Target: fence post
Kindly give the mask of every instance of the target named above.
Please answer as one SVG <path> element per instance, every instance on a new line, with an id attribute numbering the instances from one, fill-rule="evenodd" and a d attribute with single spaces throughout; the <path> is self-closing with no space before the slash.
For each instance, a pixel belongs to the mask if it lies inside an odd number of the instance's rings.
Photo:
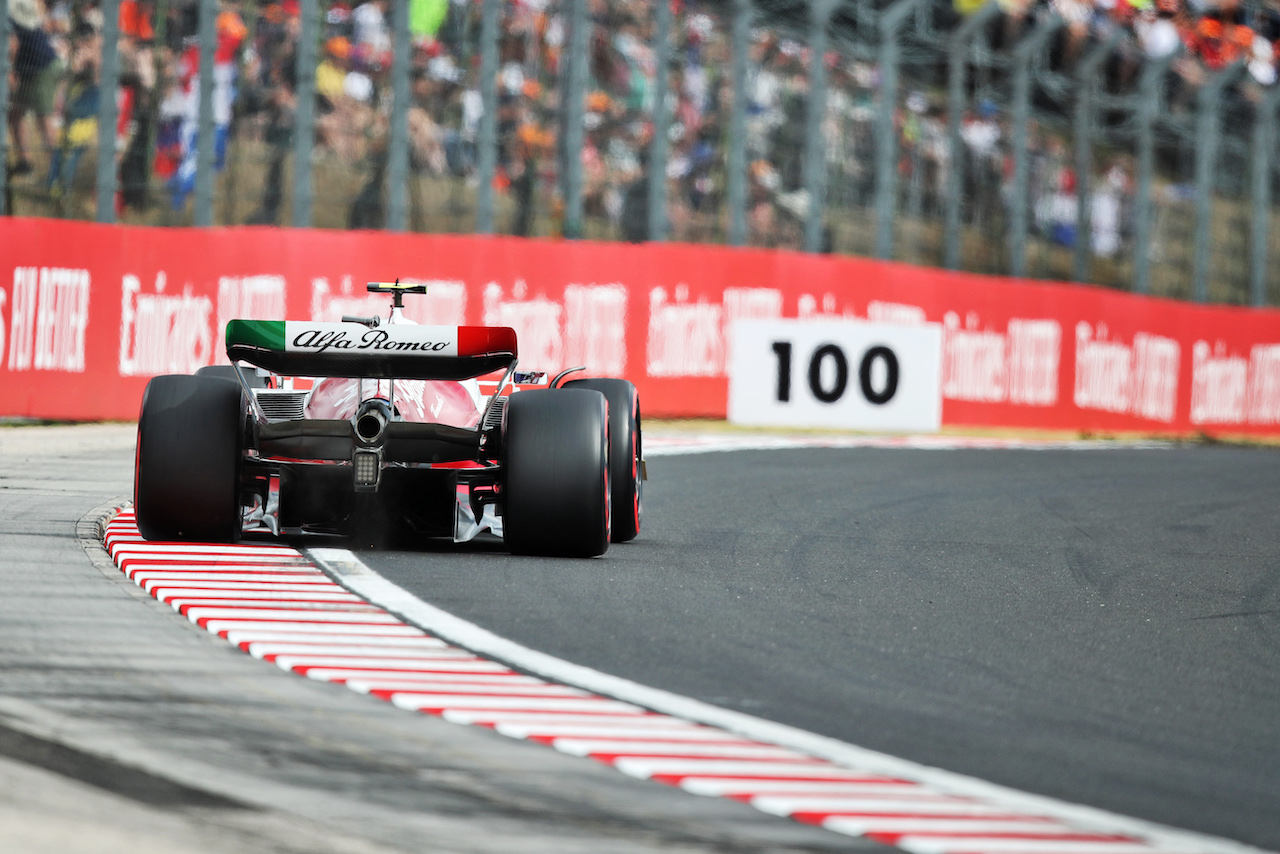
<path id="1" fill-rule="evenodd" d="M 586 0 L 569 0 L 570 30 L 566 85 L 564 95 L 565 112 L 563 149 L 565 166 L 564 185 L 564 218 L 563 233 L 566 238 L 575 239 L 582 237 L 583 190 L 582 161 L 583 121 L 587 82 L 587 51 L 590 20 Z"/>
<path id="2" fill-rule="evenodd" d="M 198 227 L 207 227 L 213 224 L 213 187 L 214 183 L 215 131 L 213 111 L 214 75 L 214 55 L 216 46 L 215 18 L 217 10 L 217 0 L 199 0 L 199 93 L 194 213 L 193 222 Z"/>
<path id="3" fill-rule="evenodd" d="M 1010 231 L 1010 271 L 1012 276 L 1021 277 L 1025 275 L 1029 195 L 1028 126 L 1030 119 L 1031 85 L 1031 64 L 1065 22 L 1059 16 L 1052 16 L 1038 24 L 1014 49 L 1013 158 L 1014 171 Z"/>
<path id="4" fill-rule="evenodd" d="M 1269 238 L 1273 171 L 1272 152 L 1276 145 L 1276 113 L 1280 106 L 1280 86 L 1273 85 L 1256 109 L 1252 143 L 1252 198 L 1250 278 L 1250 304 L 1259 308 L 1266 305 L 1268 245 Z"/>
<path id="5" fill-rule="evenodd" d="M 899 76 L 900 46 L 898 42 L 899 31 L 919 0 L 898 0 L 883 13 L 879 23 L 880 36 L 879 61 L 881 75 L 880 100 L 876 125 L 876 204 L 877 234 L 874 254 L 881 259 L 890 259 L 893 253 L 894 223 L 897 205 L 897 134 L 895 124 Z"/>
<path id="6" fill-rule="evenodd" d="M 1220 108 L 1222 91 L 1234 81 L 1243 66 L 1242 60 L 1210 77 L 1202 84 L 1197 100 L 1195 218 L 1192 291 L 1194 301 L 1201 303 L 1207 302 L 1212 214 L 1212 197 L 1220 140 Z"/>
<path id="7" fill-rule="evenodd" d="M 387 229 L 399 232 L 405 231 L 407 223 L 407 198 L 409 147 L 408 130 L 410 45 L 411 35 L 409 28 L 409 2 L 396 2 L 391 4 L 393 17 L 392 22 L 393 50 L 391 74 L 392 80 L 392 109 L 387 157 L 388 205 Z"/>
<path id="8" fill-rule="evenodd" d="M 101 7 L 103 17 L 101 70 L 99 83 L 97 172 L 95 185 L 96 195 L 96 222 L 109 224 L 115 222 L 115 200 L 118 184 L 118 172 L 116 166 L 116 127 L 118 120 L 116 96 L 120 73 L 119 52 L 119 0 L 104 0 Z"/>
<path id="9" fill-rule="evenodd" d="M 483 0 L 480 38 L 481 46 L 479 89 L 482 103 L 482 112 L 477 133 L 477 233 L 488 235 L 494 233 L 494 193 L 493 186 L 496 170 L 497 150 L 496 123 L 497 101 L 496 81 L 498 58 L 500 0 Z"/>
<path id="10" fill-rule="evenodd" d="M 907 214 L 914 222 L 919 223 L 923 218 L 923 198 L 924 188 L 920 139 L 918 135 L 910 151 L 910 179 L 907 191 Z M 917 231 L 911 252 L 911 259 L 914 263 L 919 261 L 919 235 Z"/>
<path id="11" fill-rule="evenodd" d="M 1150 288 L 1150 247 L 1152 224 L 1152 190 L 1154 167 L 1154 122 L 1163 110 L 1164 84 L 1171 64 L 1181 53 L 1181 47 L 1157 60 L 1149 60 L 1142 73 L 1139 86 L 1138 123 L 1137 137 L 1138 149 L 1138 169 L 1134 217 L 1134 285 L 1136 293 L 1147 294 Z"/>
<path id="12" fill-rule="evenodd" d="M 302 228 L 310 227 L 312 223 L 313 189 L 311 160 L 314 141 L 314 99 L 319 13 L 318 0 L 301 0 L 299 39 L 295 55 L 295 115 L 293 143 L 293 187 L 292 226 Z"/>
<path id="13" fill-rule="evenodd" d="M 967 85 L 967 64 L 971 43 L 981 32 L 984 25 L 999 12 L 998 0 L 991 0 L 971 15 L 951 34 L 948 47 L 949 62 L 948 81 L 948 148 L 949 166 L 947 174 L 947 190 L 945 197 L 944 266 L 948 269 L 959 270 L 962 244 L 961 226 L 964 167 L 961 132 Z"/>
<path id="14" fill-rule="evenodd" d="M 822 125 L 826 103 L 826 80 L 825 57 L 828 42 L 827 33 L 828 24 L 837 4 L 837 0 L 811 0 L 809 4 L 809 40 L 808 97 L 806 107 L 805 144 L 803 174 L 808 202 L 804 226 L 804 249 L 809 252 L 820 252 L 823 248 L 826 164 Z M 916 0 L 899 0 L 908 3 Z"/>
<path id="15" fill-rule="evenodd" d="M 0 119 L 6 126 L 0 133 L 0 216 L 13 214 L 9 205 L 8 164 L 8 138 L 7 118 L 9 110 L 9 49 L 8 0 L 0 0 L 0 46 L 4 46 L 0 51 Z"/>
<path id="16" fill-rule="evenodd" d="M 1088 282 L 1092 246 L 1091 233 L 1092 224 L 1091 191 L 1093 167 L 1092 158 L 1092 135 L 1094 119 L 1094 97 L 1098 73 L 1120 38 L 1121 32 L 1116 28 L 1106 40 L 1089 51 L 1081 61 L 1077 70 L 1076 79 L 1078 87 L 1074 120 L 1074 139 L 1077 200 L 1076 233 L 1073 248 L 1073 278 L 1079 282 Z"/>
<path id="17" fill-rule="evenodd" d="M 733 0 L 732 43 L 733 59 L 732 63 L 733 97 L 730 119 L 730 129 L 727 141 L 727 201 L 729 212 L 728 245 L 741 247 L 746 241 L 746 109 L 748 97 L 747 88 L 747 54 L 749 50 L 749 29 L 752 17 L 750 0 Z"/>
<path id="18" fill-rule="evenodd" d="M 671 8 L 669 0 L 659 0 L 654 9 L 655 71 L 654 100 L 652 116 L 654 130 L 650 145 L 648 181 L 648 240 L 661 241 L 665 239 L 667 222 L 666 171 L 668 156 L 668 129 L 670 122 L 667 107 L 668 79 L 668 68 L 670 61 Z"/>

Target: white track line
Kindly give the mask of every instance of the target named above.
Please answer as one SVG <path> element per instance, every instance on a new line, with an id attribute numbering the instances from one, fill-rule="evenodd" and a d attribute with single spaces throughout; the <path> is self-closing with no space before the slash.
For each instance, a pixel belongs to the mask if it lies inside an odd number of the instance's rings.
<path id="1" fill-rule="evenodd" d="M 566 754 L 592 758 L 627 774 L 683 788 L 692 794 L 737 799 L 760 809 L 920 854 L 1256 854 L 1260 849 L 1021 792 L 893 757 L 614 677 L 531 650 L 427 604 L 377 574 L 348 550 L 312 549 L 305 555 L 283 546 L 202 546 L 144 542 L 128 509 L 107 526 L 106 546 L 123 572 L 158 599 L 252 655 L 308 678 L 338 683 L 401 708 L 433 714 L 453 722 L 487 727 L 509 737 L 544 743 Z"/>
<path id="2" fill-rule="evenodd" d="M 1090 451 L 1132 449 L 1169 449 L 1177 447 L 1176 443 L 1156 440 L 1128 441 L 1102 440 L 1051 440 L 930 435 L 888 436 L 864 435 L 795 435 L 787 436 L 744 434 L 670 434 L 644 437 L 644 456 L 651 457 L 748 450 L 780 450 L 814 448 L 865 448 L 931 450 L 1067 450 Z"/>

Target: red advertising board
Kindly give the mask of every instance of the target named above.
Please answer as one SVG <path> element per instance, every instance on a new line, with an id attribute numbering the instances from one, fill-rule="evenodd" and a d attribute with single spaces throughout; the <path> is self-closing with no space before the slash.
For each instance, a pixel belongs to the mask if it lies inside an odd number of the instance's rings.
<path id="1" fill-rule="evenodd" d="M 334 320 L 345 314 L 384 314 L 386 297 L 365 293 L 365 281 L 398 278 L 429 283 L 427 297 L 409 297 L 408 315 L 437 325 L 511 325 L 519 334 L 522 367 L 551 371 L 582 363 L 594 374 L 625 376 L 636 382 L 649 416 L 725 417 L 731 325 L 739 318 L 845 318 L 902 323 L 937 323 L 943 326 L 943 424 L 1150 433 L 1280 433 L 1280 311 L 1189 304 L 1088 287 L 965 274 L 866 259 L 708 246 L 537 241 L 517 238 L 251 228 L 197 230 L 133 228 L 39 219 L 2 218 L 0 230 L 0 416 L 80 420 L 135 419 L 146 378 L 159 373 L 187 372 L 224 357 L 221 326 L 234 317 Z"/>

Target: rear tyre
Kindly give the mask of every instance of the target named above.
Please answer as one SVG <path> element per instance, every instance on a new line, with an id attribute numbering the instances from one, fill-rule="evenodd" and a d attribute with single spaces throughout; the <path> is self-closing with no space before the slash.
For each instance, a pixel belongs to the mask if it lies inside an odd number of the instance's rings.
<path id="1" fill-rule="evenodd" d="M 565 382 L 561 388 L 591 389 L 601 392 L 609 404 L 611 518 L 612 542 L 625 542 L 634 539 L 640 531 L 642 514 L 641 437 L 641 419 L 638 393 L 631 382 L 622 379 L 592 378 Z"/>
<path id="2" fill-rule="evenodd" d="M 587 389 L 533 390 L 512 394 L 506 405 L 502 462 L 503 536 L 512 553 L 584 557 L 601 555 L 608 549 L 610 533 L 609 454 L 607 405 L 602 393 Z"/>
<path id="3" fill-rule="evenodd" d="M 243 526 L 239 498 L 239 473 L 244 405 L 239 384 L 224 379 L 206 376 L 168 375 L 153 378 L 145 389 L 139 421 L 136 457 L 134 501 L 138 528 L 147 540 L 182 540 L 226 543 L 238 540 Z"/>

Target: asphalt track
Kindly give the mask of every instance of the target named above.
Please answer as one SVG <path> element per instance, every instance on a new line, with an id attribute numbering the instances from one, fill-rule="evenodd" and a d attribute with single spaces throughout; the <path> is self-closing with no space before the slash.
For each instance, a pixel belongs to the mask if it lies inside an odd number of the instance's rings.
<path id="1" fill-rule="evenodd" d="M 720 453 L 651 459 L 643 536 L 595 561 L 516 558 L 485 548 L 360 553 L 365 562 L 418 597 L 519 643 L 614 675 L 920 762 L 1028 791 L 1276 849 L 1280 843 L 1280 451 L 1192 445 L 1167 449 L 934 451 L 866 448 Z"/>
<path id="2" fill-rule="evenodd" d="M 1280 691 L 1277 687 L 1277 451 L 1195 446 L 1168 450 L 1029 451 L 813 450 L 712 454 L 651 459 L 645 533 L 591 562 L 515 559 L 489 547 L 360 555 L 420 597 L 521 643 L 610 673 L 915 760 L 1072 801 L 1280 850 Z M 728 802 L 696 798 L 542 748 L 418 716 L 264 666 L 212 638 L 144 595 L 85 546 L 75 523 L 128 492 L 133 446 L 128 428 L 55 428 L 46 439 L 0 432 L 0 849 L 20 851 L 612 851 L 827 851 L 875 848 Z"/>

